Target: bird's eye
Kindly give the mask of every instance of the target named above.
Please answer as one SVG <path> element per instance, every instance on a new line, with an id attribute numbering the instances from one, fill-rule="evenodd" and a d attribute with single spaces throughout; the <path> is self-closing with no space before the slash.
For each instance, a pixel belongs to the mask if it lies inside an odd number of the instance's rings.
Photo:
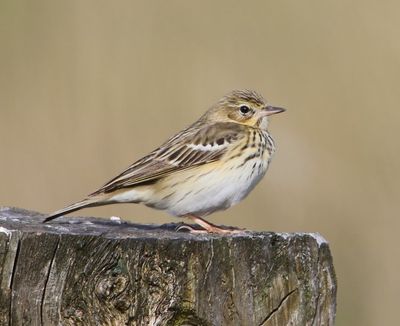
<path id="1" fill-rule="evenodd" d="M 241 107 L 240 105 L 239 111 L 240 109 L 240 113 L 245 114 L 249 113 L 250 112 L 250 108 L 248 106 L 244 105 L 242 105 Z"/>

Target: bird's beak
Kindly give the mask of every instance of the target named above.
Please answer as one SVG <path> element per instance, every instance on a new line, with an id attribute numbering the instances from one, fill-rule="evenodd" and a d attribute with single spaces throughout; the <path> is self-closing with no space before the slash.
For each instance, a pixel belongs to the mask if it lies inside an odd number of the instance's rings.
<path id="1" fill-rule="evenodd" d="M 266 107 L 262 109 L 263 115 L 266 116 L 267 116 L 279 113 L 286 111 L 286 109 L 278 107 L 268 106 L 266 106 Z"/>

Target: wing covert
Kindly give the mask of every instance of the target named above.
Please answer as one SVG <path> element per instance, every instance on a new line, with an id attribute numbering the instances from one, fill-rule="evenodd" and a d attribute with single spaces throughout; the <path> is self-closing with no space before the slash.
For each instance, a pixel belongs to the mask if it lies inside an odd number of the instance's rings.
<path id="1" fill-rule="evenodd" d="M 231 146 L 246 134 L 244 126 L 234 123 L 217 123 L 200 129 L 192 126 L 171 138 L 161 146 L 146 156 L 134 163 L 118 176 L 111 180 L 93 194 L 108 193 L 122 188 L 131 187 L 150 182 L 155 181 L 172 173 L 212 162 L 221 158 Z"/>

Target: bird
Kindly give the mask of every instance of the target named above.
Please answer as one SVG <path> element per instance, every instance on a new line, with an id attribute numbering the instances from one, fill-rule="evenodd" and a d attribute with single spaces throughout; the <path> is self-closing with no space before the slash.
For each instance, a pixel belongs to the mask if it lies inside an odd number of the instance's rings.
<path id="1" fill-rule="evenodd" d="M 197 228 L 187 225 L 181 228 L 193 233 L 215 233 L 222 234 L 240 232 L 239 230 L 215 225 L 207 221 L 205 217 L 217 211 L 224 210 L 238 203 L 248 195 L 264 176 L 275 151 L 275 143 L 268 131 L 269 116 L 286 111 L 285 109 L 271 105 L 256 91 L 246 89 L 231 91 L 213 105 L 195 122 L 169 139 L 147 155 L 133 163 L 128 168 L 82 200 L 72 204 L 47 216 L 44 223 L 71 212 L 85 208 L 120 203 L 142 203 L 149 207 L 165 211 L 174 216 L 188 218 L 196 224 Z"/>

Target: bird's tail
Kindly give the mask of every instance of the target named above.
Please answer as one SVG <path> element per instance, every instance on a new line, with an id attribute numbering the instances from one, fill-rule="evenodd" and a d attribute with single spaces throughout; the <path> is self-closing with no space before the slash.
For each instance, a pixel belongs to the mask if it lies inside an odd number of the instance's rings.
<path id="1" fill-rule="evenodd" d="M 48 222 L 56 218 L 69 213 L 72 212 L 88 207 L 92 207 L 96 206 L 105 205 L 106 203 L 95 198 L 90 198 L 90 197 L 83 200 L 70 205 L 51 214 L 42 222 L 44 223 Z"/>

